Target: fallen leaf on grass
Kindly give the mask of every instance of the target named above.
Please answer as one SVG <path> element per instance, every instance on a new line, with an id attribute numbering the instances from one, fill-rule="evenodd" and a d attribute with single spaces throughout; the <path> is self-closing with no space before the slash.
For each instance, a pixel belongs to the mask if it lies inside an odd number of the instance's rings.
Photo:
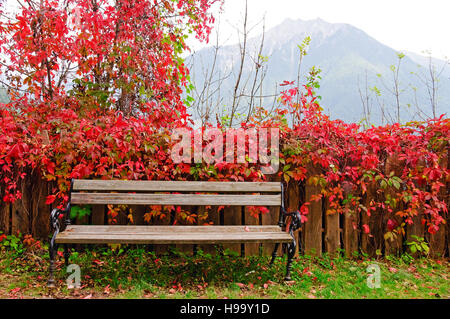
<path id="1" fill-rule="evenodd" d="M 407 269 L 409 273 L 410 272 L 416 272 L 417 270 L 417 268 L 413 266 L 411 266 Z"/>
<path id="2" fill-rule="evenodd" d="M 293 280 L 289 281 L 285 281 L 285 284 L 291 286 L 295 284 L 297 282 Z"/>
<path id="3" fill-rule="evenodd" d="M 92 262 L 99 266 L 101 266 L 106 262 L 102 261 L 101 261 L 97 259 L 93 260 Z"/>
<path id="4" fill-rule="evenodd" d="M 393 267 L 388 267 L 388 270 L 393 273 L 397 273 L 398 271 L 399 270 Z"/>
<path id="5" fill-rule="evenodd" d="M 21 288 L 19 287 L 17 287 L 13 289 L 10 291 L 10 293 L 15 294 L 21 290 Z"/>

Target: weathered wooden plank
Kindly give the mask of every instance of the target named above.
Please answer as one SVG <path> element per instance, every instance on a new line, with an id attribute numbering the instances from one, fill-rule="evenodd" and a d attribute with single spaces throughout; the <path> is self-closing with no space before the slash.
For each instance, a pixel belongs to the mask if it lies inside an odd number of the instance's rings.
<path id="1" fill-rule="evenodd" d="M 28 234 L 30 231 L 30 212 L 29 208 L 24 205 L 24 198 L 25 194 L 24 193 L 22 199 L 16 200 L 12 205 L 11 233 L 16 235 L 17 233 Z"/>
<path id="2" fill-rule="evenodd" d="M 369 228 L 369 233 L 365 233 L 364 226 L 361 232 L 361 252 L 366 254 L 371 257 L 375 257 L 377 249 L 381 250 L 383 241 L 382 225 L 382 221 L 380 218 L 379 210 L 372 210 L 371 208 L 375 203 L 377 194 L 376 187 L 376 183 L 372 183 L 366 186 L 367 189 L 365 194 L 363 194 L 362 203 L 367 210 L 361 212 L 361 226 L 367 225 Z"/>
<path id="3" fill-rule="evenodd" d="M 343 242 L 345 252 L 345 257 L 350 258 L 356 257 L 353 255 L 358 252 L 358 236 L 359 214 L 354 210 L 350 209 L 348 212 L 344 213 Z"/>
<path id="4" fill-rule="evenodd" d="M 307 216 L 308 220 L 304 224 L 304 250 L 307 255 L 321 256 L 322 252 L 322 200 L 314 201 L 310 200 L 311 196 L 320 194 L 321 190 L 320 186 L 306 185 L 305 188 L 305 199 L 310 202 L 308 215 Z"/>
<path id="5" fill-rule="evenodd" d="M 259 212 L 256 217 L 250 214 L 249 208 L 247 207 L 243 207 L 244 211 L 244 219 L 243 224 L 247 225 L 248 226 L 259 225 L 260 223 L 260 216 Z M 259 244 L 260 243 L 256 244 L 250 243 L 252 244 L 244 244 L 244 250 L 245 256 L 258 256 L 260 255 L 260 251 L 261 245 Z M 248 227 L 244 229 L 250 231 L 250 227 Z"/>
<path id="6" fill-rule="evenodd" d="M 105 209 L 106 209 L 105 205 L 93 205 L 92 208 L 92 224 L 95 225 L 104 225 L 105 223 Z"/>
<path id="7" fill-rule="evenodd" d="M 274 192 L 276 193 L 281 191 L 281 184 L 274 182 L 218 182 L 184 181 L 135 181 L 113 180 L 74 180 L 73 191 L 134 191 L 136 192 L 143 191 L 147 192 L 151 191 L 158 192 L 270 192 Z"/>
<path id="8" fill-rule="evenodd" d="M 33 202 L 32 197 L 32 192 L 33 192 L 31 180 L 28 177 L 20 181 L 20 189 L 22 194 L 21 198 L 16 200 L 12 205 L 11 226 L 11 233 L 17 235 L 17 233 L 30 234 L 32 229 L 31 224 L 33 216 L 32 205 Z"/>
<path id="9" fill-rule="evenodd" d="M 191 232 L 169 233 L 165 232 L 159 233 L 154 232 L 134 234 L 124 233 L 103 233 L 97 234 L 89 233 L 63 232 L 57 235 L 56 243 L 70 243 L 79 244 L 90 243 L 94 244 L 99 243 L 117 243 L 140 244 L 177 244 L 181 243 L 186 244 L 216 244 L 225 243 L 230 245 L 235 244 L 239 245 L 243 242 L 249 243 L 272 242 L 289 242 L 291 239 L 288 234 L 281 232 L 265 233 L 267 232 L 250 232 L 209 233 L 197 233 Z"/>
<path id="10" fill-rule="evenodd" d="M 433 258 L 440 258 L 444 257 L 446 249 L 446 229 L 444 224 L 440 224 L 439 226 L 439 230 L 434 234 L 430 234 L 429 236 L 430 252 L 430 256 Z"/>
<path id="11" fill-rule="evenodd" d="M 165 233 L 163 232 L 180 233 L 184 232 L 189 233 L 206 233 L 204 234 L 214 233 L 218 234 L 225 233 L 273 233 L 282 232 L 280 227 L 276 225 L 252 225 L 248 226 L 244 225 L 227 225 L 209 226 L 187 225 L 110 225 L 71 225 L 63 232 L 74 233 L 72 232 L 81 233 L 131 233 L 136 234 L 152 232 L 158 232 Z"/>
<path id="12" fill-rule="evenodd" d="M 72 204 L 102 204 L 145 205 L 189 205 L 196 206 L 215 205 L 219 206 L 223 205 L 240 206 L 279 206 L 281 202 L 281 195 L 202 195 L 198 194 L 194 195 L 190 194 L 141 194 L 119 193 L 72 193 Z"/>
<path id="13" fill-rule="evenodd" d="M 450 216 L 448 216 L 446 222 L 447 220 L 446 227 L 446 235 L 447 251 L 447 257 L 450 257 Z"/>
<path id="14" fill-rule="evenodd" d="M 424 238 L 425 234 L 425 228 L 423 224 L 422 225 L 423 213 L 423 208 L 420 208 L 417 213 L 417 215 L 413 216 L 412 219 L 413 223 L 407 226 L 406 233 L 406 241 L 408 242 L 417 241 L 417 238 L 413 237 L 416 236 L 420 238 Z M 417 251 L 414 255 L 408 248 L 407 252 L 412 255 L 414 256 L 418 256 L 419 254 Z"/>
<path id="15" fill-rule="evenodd" d="M 447 212 L 446 221 L 446 228 L 447 232 L 446 233 L 447 253 L 447 257 L 450 257 L 450 180 L 447 180 L 446 187 L 446 202 L 447 208 L 449 211 Z M 450 169 L 450 147 L 448 144 L 447 149 L 447 169 Z"/>
<path id="16" fill-rule="evenodd" d="M 446 227 L 442 222 L 439 226 L 439 230 L 434 234 L 429 234 L 430 253 L 431 258 L 439 258 L 444 257 L 447 248 L 446 235 Z M 445 201 L 447 200 L 447 196 L 448 190 L 446 187 L 441 187 L 438 194 L 439 199 Z M 448 168 L 448 155 L 444 152 L 445 156 L 440 159 L 439 164 L 442 169 Z M 446 219 L 445 211 L 438 212 Z M 446 186 L 446 180 L 442 178 L 441 182 Z"/>
<path id="17" fill-rule="evenodd" d="M 329 202 L 328 198 L 324 198 L 325 215 L 325 248 L 327 253 L 332 257 L 336 257 L 339 249 L 340 249 L 340 231 L 339 214 L 336 212 L 329 212 Z"/>
<path id="18" fill-rule="evenodd" d="M 232 207 L 225 207 L 221 212 L 223 215 L 224 225 L 242 225 L 242 218 L 241 207 L 238 207 L 234 206 Z M 241 254 L 241 243 L 229 243 L 223 246 L 224 249 L 228 249 L 237 252 L 240 256 Z"/>
<path id="19" fill-rule="evenodd" d="M 394 236 L 385 240 L 385 255 L 399 255 L 402 253 L 403 245 L 403 234 L 396 228 L 393 232 Z M 388 157 L 386 161 L 385 170 L 385 175 L 388 176 L 393 172 L 395 173 L 395 176 L 401 176 L 404 163 L 405 162 L 398 159 L 398 155 L 394 154 L 394 155 Z M 395 214 L 403 209 L 403 202 L 398 202 L 397 206 L 392 208 L 392 213 L 386 213 L 384 216 L 384 221 L 386 225 L 389 219 L 396 221 L 397 225 L 401 225 L 403 219 Z M 396 198 L 396 190 L 392 187 L 388 187 L 385 191 L 385 195 L 389 195 L 393 198 Z M 385 231 L 388 232 L 387 225 Z"/>
<path id="20" fill-rule="evenodd" d="M 398 232 L 394 232 L 393 234 L 394 234 L 392 238 L 385 239 L 385 255 L 391 255 L 398 256 L 402 253 L 403 245 L 403 234 Z M 390 218 L 391 219 L 395 221 L 399 226 L 403 220 L 397 216 Z M 386 225 L 389 218 L 385 216 L 385 225 Z M 387 227 L 387 225 L 384 231 L 388 232 L 389 231 Z"/>
<path id="21" fill-rule="evenodd" d="M 0 231 L 1 231 L 5 234 L 9 234 L 10 218 L 10 204 L 4 203 L 6 202 L 1 202 L 0 205 Z"/>
<path id="22" fill-rule="evenodd" d="M 424 207 L 420 206 L 417 210 L 415 215 L 412 218 L 412 224 L 408 224 L 406 228 L 406 242 L 410 242 L 417 241 L 416 237 L 421 238 L 426 238 L 425 233 L 425 227 L 422 221 L 424 217 Z M 417 164 L 418 168 L 425 167 L 426 163 L 425 159 L 419 160 Z M 410 254 L 415 257 L 419 256 L 421 252 L 412 253 L 410 249 L 407 248 L 406 252 Z M 424 186 L 417 184 L 415 185 L 422 190 L 424 190 Z"/>
<path id="23" fill-rule="evenodd" d="M 35 189 L 32 193 L 32 204 L 31 202 L 32 212 L 31 227 L 33 236 L 37 238 L 46 238 L 50 232 L 50 219 L 49 219 L 51 207 L 46 204 L 46 200 L 48 193 L 48 183 L 40 179 L 37 182 L 33 183 L 35 185 Z"/>

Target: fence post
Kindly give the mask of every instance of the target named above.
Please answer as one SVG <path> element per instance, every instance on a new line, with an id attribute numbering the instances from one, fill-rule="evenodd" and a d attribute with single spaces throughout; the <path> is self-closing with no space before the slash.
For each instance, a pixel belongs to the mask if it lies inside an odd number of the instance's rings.
<path id="1" fill-rule="evenodd" d="M 448 182 L 446 184 L 446 203 L 447 209 L 446 228 L 447 232 L 446 233 L 447 253 L 447 257 L 450 257 L 450 206 L 450 181 L 448 178 Z M 447 146 L 447 169 L 450 169 L 450 146 Z"/>
<path id="2" fill-rule="evenodd" d="M 354 208 L 349 208 L 344 214 L 343 240 L 343 244 L 345 252 L 345 256 L 348 258 L 353 258 L 355 252 L 358 252 L 359 246 L 358 238 L 359 224 L 359 213 Z"/>
<path id="3" fill-rule="evenodd" d="M 213 206 L 207 211 L 205 206 L 201 206 L 199 207 L 198 208 L 198 217 L 203 216 L 207 214 L 206 218 L 202 220 L 198 219 L 198 224 L 201 225 L 212 223 L 212 225 L 220 225 L 220 217 L 217 208 L 217 206 Z M 209 244 L 201 244 L 197 246 L 204 252 L 207 253 L 214 255 L 216 252 L 215 245 Z"/>
<path id="4" fill-rule="evenodd" d="M 171 218 L 170 213 L 166 213 L 167 215 L 163 218 L 161 219 L 159 215 L 157 216 L 152 216 L 152 219 L 151 224 L 154 225 L 170 225 Z M 170 245 L 164 244 L 156 244 L 152 246 L 155 253 L 155 254 L 159 255 L 168 252 L 169 248 Z"/>
<path id="5" fill-rule="evenodd" d="M 2 201 L 0 204 L 0 230 L 3 231 L 4 234 L 8 235 L 10 232 L 9 226 L 10 224 L 10 204 L 8 204 Z"/>
<path id="6" fill-rule="evenodd" d="M 262 225 L 277 225 L 279 219 L 278 217 L 280 213 L 280 208 L 278 207 L 269 207 L 269 212 L 266 214 L 261 214 L 261 219 Z M 263 246 L 262 251 L 263 255 L 267 256 L 271 256 L 274 249 L 275 244 L 269 243 L 264 243 Z M 281 245 L 280 245 L 277 256 L 281 256 L 282 252 Z"/>
<path id="7" fill-rule="evenodd" d="M 389 239 L 385 239 L 385 255 L 398 255 L 402 252 L 403 240 L 403 234 L 396 233 L 394 237 Z M 385 175 L 389 176 L 393 171 L 395 176 L 401 176 L 401 172 L 403 165 L 398 159 L 397 155 L 395 154 L 386 159 L 385 171 Z M 396 212 L 402 210 L 403 202 L 397 202 L 397 207 L 393 209 L 391 215 L 385 214 L 384 218 L 384 222 L 386 226 L 385 230 L 387 231 L 387 224 L 389 218 L 394 221 L 399 225 L 403 222 L 402 218 L 396 216 Z M 395 194 L 395 190 L 392 189 L 392 187 L 388 187 L 384 192 L 392 196 Z"/>
<path id="8" fill-rule="evenodd" d="M 413 223 L 407 226 L 406 235 L 406 241 L 409 242 L 416 241 L 418 240 L 412 236 L 416 236 L 420 238 L 425 238 L 425 228 L 422 222 L 424 210 L 423 206 L 422 206 L 418 208 L 417 213 L 416 215 L 412 217 L 412 221 Z M 419 166 L 425 166 L 426 164 L 424 160 L 417 162 L 418 167 Z M 419 256 L 419 252 L 413 253 L 410 252 L 412 251 L 407 250 L 408 253 L 415 257 Z"/>
<path id="9" fill-rule="evenodd" d="M 94 225 L 105 225 L 105 221 L 106 207 L 105 205 L 93 205 L 92 208 L 92 217 L 91 217 L 93 226 Z M 134 214 L 133 217 L 135 217 Z"/>
<path id="10" fill-rule="evenodd" d="M 30 177 L 28 176 L 21 181 L 21 186 L 22 198 L 15 201 L 12 205 L 11 235 L 12 234 L 16 235 L 19 232 L 23 234 L 30 234 L 31 229 L 30 224 L 32 217 L 32 206 L 28 204 L 30 204 L 30 194 L 31 184 Z"/>
<path id="11" fill-rule="evenodd" d="M 271 206 L 273 207 L 269 207 L 269 212 L 266 214 L 261 214 L 261 224 L 264 225 L 277 225 L 279 221 L 280 207 Z M 266 243 L 267 244 L 263 244 L 262 253 L 266 256 L 271 256 L 274 248 L 274 244 Z M 281 178 L 277 175 L 268 178 L 268 181 L 279 182 L 281 182 Z M 282 254 L 281 244 L 277 255 L 279 256 L 283 255 Z M 287 192 L 286 191 L 285 196 L 286 197 L 287 196 Z"/>
<path id="12" fill-rule="evenodd" d="M 439 230 L 434 234 L 430 234 L 430 256 L 434 258 L 440 257 L 444 257 L 446 249 L 448 244 L 446 246 L 446 228 L 444 224 L 439 224 Z M 440 158 L 439 163 L 440 167 L 444 168 L 448 168 L 448 147 L 447 150 L 443 152 L 443 156 Z M 438 195 L 440 200 L 446 200 L 448 189 L 445 187 L 441 187 Z M 442 178 L 442 183 L 446 186 L 446 181 Z M 448 214 L 446 217 L 443 212 L 440 213 L 444 215 L 444 219 L 448 218 Z"/>
<path id="13" fill-rule="evenodd" d="M 249 211 L 248 207 L 243 207 L 244 211 L 244 219 L 243 223 L 246 225 L 260 225 L 261 214 L 259 212 L 256 217 L 251 215 Z M 257 243 L 246 243 L 248 244 L 244 244 L 244 250 L 245 256 L 259 256 L 261 244 Z"/>
<path id="14" fill-rule="evenodd" d="M 361 251 L 371 257 L 375 257 L 377 249 L 381 251 L 383 244 L 384 240 L 383 235 L 383 219 L 381 211 L 378 207 L 374 210 L 369 210 L 371 205 L 372 201 L 376 201 L 377 197 L 377 186 L 376 182 L 373 182 L 369 184 L 368 183 L 366 192 L 363 196 L 363 206 L 367 208 L 367 212 L 362 210 L 361 215 L 361 225 L 368 225 L 369 229 L 369 233 L 367 233 L 363 230 L 361 233 Z"/>
<path id="15" fill-rule="evenodd" d="M 330 202 L 328 198 L 324 198 L 324 204 L 325 224 L 325 248 L 327 253 L 332 257 L 336 257 L 338 250 L 341 246 L 340 245 L 340 217 L 339 213 L 335 212 L 329 213 Z"/>
<path id="16" fill-rule="evenodd" d="M 229 207 L 225 207 L 222 211 L 221 213 L 223 214 L 224 225 L 242 225 L 242 213 L 241 206 L 231 206 Z M 238 244 L 225 244 L 223 245 L 224 249 L 228 249 L 237 252 L 241 256 L 241 252 L 242 244 L 236 243 Z"/>
<path id="17" fill-rule="evenodd" d="M 177 251 L 184 253 L 188 255 L 193 255 L 194 249 L 194 245 L 192 244 L 176 244 L 175 247 Z M 196 206 L 181 206 L 181 209 L 189 214 L 195 213 L 196 210 Z M 184 220 L 177 220 L 177 225 L 193 225 L 191 224 L 190 224 Z"/>
<path id="18" fill-rule="evenodd" d="M 48 195 L 48 189 L 49 185 L 47 181 L 44 180 L 39 176 L 32 178 L 36 181 L 33 183 L 36 187 L 30 196 L 32 201 L 29 206 L 32 208 L 31 213 L 32 219 L 31 217 L 32 233 L 33 237 L 40 238 L 47 238 L 50 232 L 50 221 L 49 217 L 50 211 L 50 206 L 46 204 L 46 199 Z"/>
<path id="19" fill-rule="evenodd" d="M 307 217 L 308 220 L 304 223 L 303 227 L 304 231 L 304 250 L 305 254 L 309 255 L 322 256 L 322 199 L 315 201 L 311 201 L 311 196 L 315 195 L 319 195 L 321 192 L 321 187 L 316 185 L 312 185 L 307 178 L 307 182 L 305 188 L 305 201 L 310 203 L 309 207 L 309 211 Z M 308 167 L 309 176 L 314 176 L 318 171 L 315 167 Z"/>

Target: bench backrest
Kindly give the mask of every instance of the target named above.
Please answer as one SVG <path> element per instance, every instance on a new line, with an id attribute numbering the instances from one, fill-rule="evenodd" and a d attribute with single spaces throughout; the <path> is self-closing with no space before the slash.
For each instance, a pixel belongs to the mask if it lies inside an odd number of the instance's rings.
<path id="1" fill-rule="evenodd" d="M 71 195 L 71 204 L 118 204 L 141 205 L 153 205 L 220 206 L 282 206 L 282 184 L 277 182 L 204 182 L 182 181 L 133 181 L 111 180 L 73 180 Z"/>

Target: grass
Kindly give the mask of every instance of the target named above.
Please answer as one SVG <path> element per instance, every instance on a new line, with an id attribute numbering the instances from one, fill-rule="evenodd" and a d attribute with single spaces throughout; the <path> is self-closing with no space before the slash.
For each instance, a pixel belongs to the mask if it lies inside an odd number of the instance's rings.
<path id="1" fill-rule="evenodd" d="M 79 265 L 81 269 L 81 287 L 77 289 L 68 289 L 65 282 L 67 275 L 62 256 L 58 258 L 56 278 L 58 287 L 51 289 L 46 287 L 48 272 L 48 253 L 43 249 L 16 251 L 0 246 L 0 298 L 188 298 L 328 298 L 450 298 L 450 289 L 449 276 L 450 264 L 448 259 L 432 260 L 424 258 L 414 259 L 407 255 L 400 258 L 389 258 L 381 260 L 373 260 L 363 257 L 353 260 L 341 258 L 303 256 L 296 258 L 293 264 L 292 281 L 284 283 L 285 259 L 279 257 L 272 268 L 268 268 L 269 257 L 253 257 L 243 258 L 230 251 L 225 251 L 224 255 L 199 253 L 194 257 L 175 251 L 158 257 L 144 247 L 91 248 L 82 252 L 72 252 L 70 263 Z M 376 264 L 380 267 L 381 287 L 372 289 L 367 286 L 367 266 Z"/>

